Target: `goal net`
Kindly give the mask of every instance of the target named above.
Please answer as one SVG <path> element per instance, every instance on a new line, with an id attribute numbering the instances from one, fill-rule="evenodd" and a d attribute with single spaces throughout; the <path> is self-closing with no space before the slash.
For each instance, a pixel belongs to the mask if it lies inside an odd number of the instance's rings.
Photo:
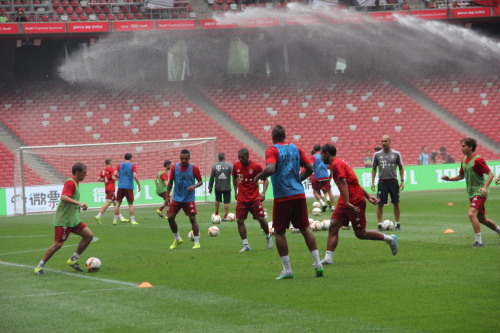
<path id="1" fill-rule="evenodd" d="M 154 181 L 159 171 L 163 169 L 164 160 L 171 160 L 173 166 L 180 161 L 179 156 L 182 149 L 189 149 L 191 158 L 190 162 L 199 168 L 205 183 L 210 174 L 212 165 L 216 162 L 217 146 L 216 138 L 195 138 L 189 139 L 91 144 L 21 147 L 15 152 L 14 175 L 14 186 L 12 196 L 12 209 L 14 214 L 23 214 L 35 212 L 54 211 L 59 201 L 63 184 L 72 175 L 71 170 L 74 163 L 81 162 L 87 166 L 87 177 L 80 185 L 81 201 L 86 203 L 90 209 L 102 206 L 105 197 L 104 184 L 97 181 L 100 172 L 105 166 L 105 159 L 111 158 L 113 167 L 124 160 L 125 153 L 132 153 L 132 163 L 136 164 L 138 177 L 141 182 L 142 191 L 138 193 L 136 188 L 134 205 L 146 205 L 155 204 L 163 200 L 156 194 Z M 196 197 L 198 201 L 206 201 L 208 194 L 205 190 L 206 186 L 197 188 Z"/>

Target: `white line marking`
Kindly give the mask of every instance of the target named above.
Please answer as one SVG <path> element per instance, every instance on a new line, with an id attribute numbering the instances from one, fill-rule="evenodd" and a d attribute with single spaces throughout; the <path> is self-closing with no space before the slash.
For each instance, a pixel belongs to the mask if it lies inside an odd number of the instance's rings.
<path id="1" fill-rule="evenodd" d="M 85 293 L 92 292 L 90 293 L 107 291 L 124 290 L 132 290 L 128 287 L 119 287 L 117 288 L 107 288 L 101 289 L 83 290 L 76 292 L 77 291 L 63 292 L 55 292 L 51 293 L 35 294 L 24 295 L 8 296 L 0 296 L 0 299 L 18 298 L 25 297 L 41 297 L 52 296 L 68 294 L 83 293 Z"/>
<path id="2" fill-rule="evenodd" d="M 109 283 L 118 284 L 133 287 L 138 287 L 140 284 L 129 282 L 116 280 L 96 277 L 85 273 L 64 272 L 59 270 L 53 269 L 44 268 L 45 271 L 52 272 L 64 275 L 81 278 Z M 4 265 L 24 268 L 28 268 L 32 270 L 35 268 L 32 266 L 21 264 L 0 261 L 0 265 Z"/>
<path id="3" fill-rule="evenodd" d="M 25 253 L 42 251 L 46 251 L 48 249 L 46 248 L 42 248 L 44 249 L 39 249 L 29 250 L 14 252 L 4 253 L 0 253 L 0 256 L 3 255 L 18 254 Z M 78 244 L 77 242 L 76 244 L 64 245 L 63 244 L 62 248 L 69 247 L 77 246 Z M 97 237 L 93 237 L 95 238 L 92 241 L 92 243 L 101 240 Z"/>
<path id="4" fill-rule="evenodd" d="M 18 236 L 10 235 L 12 236 L 6 235 L 2 235 L 4 236 L 0 236 L 0 238 L 26 238 L 43 237 L 47 237 L 50 235 L 32 235 L 28 236 L 26 235 L 22 236 Z"/>

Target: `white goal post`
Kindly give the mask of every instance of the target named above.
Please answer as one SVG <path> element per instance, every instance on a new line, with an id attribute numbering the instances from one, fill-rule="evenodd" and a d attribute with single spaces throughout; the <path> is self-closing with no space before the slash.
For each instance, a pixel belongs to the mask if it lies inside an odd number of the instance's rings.
<path id="1" fill-rule="evenodd" d="M 173 166 L 180 161 L 179 157 L 181 150 L 186 149 L 190 151 L 191 158 L 190 163 L 197 165 L 205 181 L 210 175 L 211 167 L 217 160 L 217 141 L 215 137 L 186 139 L 88 144 L 74 145 L 33 146 L 21 147 L 15 151 L 14 174 L 14 184 L 12 196 L 13 214 L 24 215 L 28 213 L 54 211 L 60 198 L 60 191 L 64 183 L 71 175 L 71 169 L 74 163 L 79 162 L 84 163 L 87 167 L 87 176 L 80 186 L 81 197 L 90 208 L 101 206 L 103 202 L 104 184 L 97 182 L 99 173 L 105 166 L 105 159 L 111 158 L 113 167 L 124 160 L 125 153 L 132 153 L 132 162 L 137 165 L 137 172 L 143 190 L 136 193 L 136 200 L 133 205 L 146 205 L 156 203 L 158 199 L 155 192 L 154 183 L 158 172 L 163 169 L 164 160 L 171 160 Z M 197 189 L 197 201 L 206 201 L 208 195 L 204 186 Z M 141 197 L 144 188 L 148 191 Z"/>

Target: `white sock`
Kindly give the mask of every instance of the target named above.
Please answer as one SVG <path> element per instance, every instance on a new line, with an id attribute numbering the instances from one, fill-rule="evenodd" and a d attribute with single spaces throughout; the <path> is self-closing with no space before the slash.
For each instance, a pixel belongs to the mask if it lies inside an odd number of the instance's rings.
<path id="1" fill-rule="evenodd" d="M 131 216 L 130 218 L 132 223 L 133 222 L 135 221 L 135 216 Z"/>
<path id="2" fill-rule="evenodd" d="M 481 232 L 477 233 L 475 233 L 475 238 L 477 243 L 478 242 L 480 244 L 482 244 L 482 241 Z"/>
<path id="3" fill-rule="evenodd" d="M 115 215 L 113 221 L 118 221 L 119 215 Z"/>
<path id="4" fill-rule="evenodd" d="M 101 216 L 103 215 L 99 212 L 97 216 L 99 218 L 103 217 Z"/>
<path id="5" fill-rule="evenodd" d="M 497 226 L 496 230 L 495 230 L 499 235 L 500 233 L 500 226 Z"/>
<path id="6" fill-rule="evenodd" d="M 178 232 L 174 233 L 175 239 L 176 240 L 180 240 L 181 239 L 180 234 L 181 233 Z"/>
<path id="7" fill-rule="evenodd" d="M 194 236 L 194 243 L 199 244 L 199 242 L 200 236 Z"/>
<path id="8" fill-rule="evenodd" d="M 243 242 L 244 247 L 245 246 L 249 246 L 248 239 L 244 239 L 242 240 Z"/>
<path id="9" fill-rule="evenodd" d="M 125 219 L 125 217 L 121 214 L 119 215 L 120 219 Z"/>
<path id="10" fill-rule="evenodd" d="M 319 201 L 321 205 L 321 206 L 325 206 L 325 202 L 321 199 Z"/>
<path id="11" fill-rule="evenodd" d="M 333 212 L 335 210 L 335 206 L 331 205 L 333 206 L 330 207 Z"/>
<path id="12" fill-rule="evenodd" d="M 333 260 L 333 256 L 334 252 L 332 251 L 326 251 L 326 253 L 324 259 L 329 262 L 332 262 Z"/>
<path id="13" fill-rule="evenodd" d="M 314 262 L 314 264 L 316 267 L 321 266 L 319 254 L 319 251 L 318 250 L 315 250 L 311 251 L 311 252 Z"/>
<path id="14" fill-rule="evenodd" d="M 74 252 L 71 258 L 72 261 L 76 261 L 78 260 L 80 256 L 79 254 L 75 252 L 75 254 Z"/>
<path id="15" fill-rule="evenodd" d="M 270 234 L 265 234 L 266 239 L 269 239 L 271 237 Z"/>
<path id="16" fill-rule="evenodd" d="M 283 269 L 283 270 L 287 272 L 292 270 L 291 269 L 291 268 L 289 256 L 284 256 L 280 257 L 281 261 L 282 261 Z"/>
<path id="17" fill-rule="evenodd" d="M 388 235 L 385 235 L 384 233 L 384 241 L 390 244 L 393 240 L 393 237 Z"/>
<path id="18" fill-rule="evenodd" d="M 37 268 L 43 268 L 44 267 L 46 262 L 43 260 L 41 260 L 38 265 Z"/>

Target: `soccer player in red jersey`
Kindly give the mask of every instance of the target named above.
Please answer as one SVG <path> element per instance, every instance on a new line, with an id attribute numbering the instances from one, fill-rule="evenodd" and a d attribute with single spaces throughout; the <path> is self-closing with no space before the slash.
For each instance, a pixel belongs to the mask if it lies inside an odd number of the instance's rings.
<path id="1" fill-rule="evenodd" d="M 113 177 L 115 170 L 112 166 L 112 159 L 110 158 L 105 160 L 106 167 L 99 173 L 98 182 L 105 182 L 105 193 L 106 195 L 105 202 L 97 216 L 95 218 L 98 224 L 102 224 L 102 216 L 110 205 L 112 203 L 114 203 L 115 197 L 115 183 L 116 179 Z M 128 222 L 127 218 L 126 220 L 120 213 L 120 217 L 123 222 Z"/>
<path id="2" fill-rule="evenodd" d="M 42 259 L 34 270 L 35 275 L 44 275 L 44 267 L 46 263 L 63 245 L 70 233 L 74 233 L 82 237 L 75 252 L 67 262 L 73 269 L 81 272 L 82 270 L 78 264 L 78 260 L 80 256 L 86 249 L 93 239 L 93 234 L 86 224 L 81 221 L 80 216 L 80 210 L 87 210 L 87 205 L 80 201 L 79 183 L 86 177 L 87 169 L 83 163 L 75 163 L 72 168 L 72 172 L 73 176 L 66 181 L 61 194 L 61 198 L 54 216 L 53 224 L 55 232 L 54 243 L 47 250 Z"/>
<path id="3" fill-rule="evenodd" d="M 322 277 L 324 272 L 320 260 L 315 237 L 309 227 L 307 204 L 304 189 L 302 182 L 313 172 L 313 168 L 304 151 L 292 143 L 285 142 L 286 132 L 283 126 L 276 124 L 271 133 L 273 145 L 266 150 L 266 168 L 253 179 L 256 184 L 259 180 L 263 180 L 270 176 L 273 184 L 274 203 L 273 208 L 273 226 L 275 231 L 276 245 L 283 267 L 281 274 L 275 279 L 290 279 L 294 277 L 288 253 L 288 246 L 285 233 L 290 223 L 301 232 L 313 258 L 317 277 Z M 305 172 L 300 175 L 300 166 L 306 168 Z"/>
<path id="4" fill-rule="evenodd" d="M 180 153 L 180 163 L 178 163 L 171 169 L 170 178 L 167 186 L 166 195 L 166 200 L 170 201 L 170 205 L 167 212 L 167 216 L 170 228 L 173 233 L 175 238 L 169 249 L 176 249 L 183 241 L 178 231 L 178 227 L 175 219 L 181 208 L 189 218 L 191 224 L 194 237 L 194 244 L 193 249 L 200 249 L 199 237 L 199 226 L 196 219 L 197 212 L 195 200 L 195 189 L 202 186 L 203 182 L 199 168 L 190 162 L 190 151 L 184 148 Z M 174 194 L 170 199 L 170 194 L 175 181 Z"/>
<path id="5" fill-rule="evenodd" d="M 363 239 L 384 241 L 389 244 L 393 255 L 396 255 L 398 251 L 397 235 L 387 235 L 375 230 L 366 230 L 366 219 L 365 215 L 366 203 L 365 198 L 369 200 L 373 205 L 377 204 L 378 199 L 370 195 L 360 186 L 356 175 L 350 166 L 343 160 L 336 157 L 336 147 L 331 144 L 326 144 L 321 149 L 322 159 L 324 163 L 328 165 L 332 173 L 333 178 L 339 189 L 340 195 L 337 206 L 332 215 L 327 242 L 327 248 L 325 258 L 320 262 L 323 264 L 333 264 L 333 255 L 338 243 L 338 231 L 343 226 L 348 226 L 351 221 L 355 236 L 359 239 Z"/>
<path id="6" fill-rule="evenodd" d="M 477 142 L 474 138 L 465 138 L 461 140 L 461 149 L 464 155 L 465 155 L 461 163 L 461 167 L 458 175 L 454 177 L 444 176 L 440 178 L 446 181 L 459 181 L 465 179 L 467 193 L 470 201 L 470 205 L 468 215 L 474 230 L 476 242 L 471 247 L 482 247 L 481 224 L 486 226 L 500 235 L 500 229 L 498 225 L 486 216 L 485 207 L 485 203 L 488 197 L 488 190 L 490 185 L 494 178 L 493 173 L 487 165 L 484 159 L 475 153 Z"/>
<path id="7" fill-rule="evenodd" d="M 156 192 L 164 201 L 160 207 L 156 212 L 160 218 L 163 218 L 163 209 L 170 204 L 166 197 L 166 191 L 168 184 L 169 177 L 171 168 L 171 160 L 165 160 L 163 164 L 164 168 L 158 172 L 157 177 L 155 180 L 156 188 Z"/>
<path id="8" fill-rule="evenodd" d="M 268 179 L 264 180 L 263 190 L 259 194 L 259 186 L 253 180 L 256 175 L 264 170 L 258 163 L 254 162 L 249 159 L 249 151 L 243 148 L 238 151 L 238 157 L 239 161 L 234 163 L 232 168 L 233 184 L 236 202 L 236 216 L 238 227 L 238 231 L 244 245 L 240 252 L 251 251 L 246 233 L 246 227 L 244 223 L 249 211 L 255 220 L 257 219 L 266 236 L 268 249 L 273 249 L 273 242 L 269 232 L 269 228 L 265 218 L 265 214 L 262 203 L 265 199 L 265 195 L 268 185 Z"/>

